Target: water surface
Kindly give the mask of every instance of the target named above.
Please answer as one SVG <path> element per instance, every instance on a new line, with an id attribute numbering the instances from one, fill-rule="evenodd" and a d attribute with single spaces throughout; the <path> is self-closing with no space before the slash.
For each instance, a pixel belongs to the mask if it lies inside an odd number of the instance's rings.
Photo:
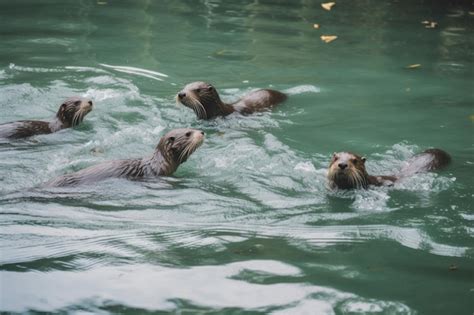
<path id="1" fill-rule="evenodd" d="M 0 94 L 1 122 L 52 117 L 63 99 L 74 94 L 91 98 L 97 105 L 80 127 L 26 140 L 0 144 L 0 189 L 1 233 L 0 310 L 8 312 L 67 312 L 122 313 L 182 311 L 186 313 L 365 314 L 472 314 L 474 301 L 473 110 L 473 6 L 459 1 L 339 1 L 329 13 L 315 1 L 44 1 L 21 0 L 0 3 Z M 83 187 L 46 190 L 37 187 L 56 176 L 108 160 L 150 155 L 165 131 L 180 127 L 200 128 L 208 134 L 205 142 L 172 177 L 143 182 L 112 180 Z M 400 168 L 406 158 L 429 147 L 440 147 L 451 153 L 454 163 L 442 172 L 416 175 L 388 188 L 376 188 L 365 191 L 329 192 L 325 185 L 326 169 L 333 151 L 354 151 L 366 156 L 369 173 L 389 174 Z M 189 109 L 175 104 L 174 96 L 184 84 L 198 80 L 211 81 L 228 102 L 254 89 L 270 87 L 288 92 L 289 100 L 271 112 L 245 117 L 235 115 L 206 122 L 198 121 Z M 320 40 L 320 35 L 338 35 L 337 40 L 327 44 Z M 425 28 L 424 20 L 438 22 L 437 28 Z"/>

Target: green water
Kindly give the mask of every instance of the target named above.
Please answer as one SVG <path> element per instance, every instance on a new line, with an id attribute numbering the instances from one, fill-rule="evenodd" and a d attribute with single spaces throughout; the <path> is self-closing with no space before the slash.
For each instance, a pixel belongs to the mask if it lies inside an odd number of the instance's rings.
<path id="1" fill-rule="evenodd" d="M 247 314 L 471 314 L 474 310 L 474 218 L 473 199 L 474 7 L 467 1 L 338 1 L 330 12 L 323 10 L 319 1 L 20 1 L 0 1 L 0 123 L 23 119 L 45 119 L 52 117 L 63 99 L 74 94 L 89 97 L 96 105 L 80 127 L 24 141 L 0 144 L 0 260 L 0 310 L 7 312 L 112 313 Z M 172 177 L 144 182 L 113 180 L 72 189 L 42 190 L 37 187 L 53 177 L 107 160 L 150 155 L 162 134 L 177 126 L 198 128 L 206 131 L 206 141 Z M 420 174 L 397 183 L 395 187 L 332 193 L 325 186 L 326 168 L 333 151 L 354 151 L 366 156 L 369 173 L 389 174 L 397 170 L 408 157 L 429 147 L 441 147 L 452 154 L 453 164 L 439 173 Z M 174 96 L 184 84 L 201 79 L 213 83 L 225 100 L 232 100 L 255 88 L 272 88 L 288 92 L 289 100 L 271 112 L 247 117 L 233 116 L 206 122 L 198 121 L 190 109 L 175 104 Z M 320 35 L 338 35 L 338 39 L 328 44 L 321 42 Z M 424 28 L 422 20 L 437 21 L 436 29 Z M 406 69 L 411 64 L 422 64 L 418 68 Z"/>

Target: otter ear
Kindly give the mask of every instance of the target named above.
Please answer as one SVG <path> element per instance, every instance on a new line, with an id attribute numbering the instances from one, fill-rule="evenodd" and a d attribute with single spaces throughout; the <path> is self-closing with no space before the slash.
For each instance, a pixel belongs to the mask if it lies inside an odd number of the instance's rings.
<path id="1" fill-rule="evenodd" d="M 366 158 L 364 157 L 361 158 L 361 159 L 364 164 L 366 162 Z"/>
<path id="2" fill-rule="evenodd" d="M 58 115 L 64 115 L 64 114 L 66 110 L 67 106 L 64 102 L 59 108 L 57 114 Z"/>

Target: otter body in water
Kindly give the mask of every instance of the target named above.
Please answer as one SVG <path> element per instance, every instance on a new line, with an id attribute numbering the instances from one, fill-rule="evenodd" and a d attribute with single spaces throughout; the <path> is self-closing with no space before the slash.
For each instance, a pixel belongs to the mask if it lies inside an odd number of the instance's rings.
<path id="1" fill-rule="evenodd" d="M 54 120 L 50 122 L 31 120 L 25 120 L 1 124 L 0 125 L 0 138 L 17 139 L 29 137 L 36 135 L 53 133 L 62 129 L 73 127 L 79 125 L 87 114 L 92 110 L 93 106 L 92 101 L 90 100 L 78 97 L 72 97 L 65 100 L 59 109 Z"/>
<path id="2" fill-rule="evenodd" d="M 226 116 L 234 112 L 238 112 L 242 114 L 250 114 L 255 112 L 264 111 L 286 100 L 287 96 L 283 93 L 274 90 L 266 89 L 257 90 L 246 95 L 236 102 L 229 104 L 222 102 L 215 88 L 210 84 L 203 82 L 194 82 L 185 86 L 184 89 L 177 94 L 177 100 L 185 106 L 191 108 L 195 113 L 199 119 L 210 119 L 219 116 Z"/>
<path id="3" fill-rule="evenodd" d="M 400 178 L 423 172 L 439 169 L 449 164 L 451 159 L 448 153 L 439 149 L 428 149 L 421 153 L 416 155 L 407 161 L 405 166 L 401 170 L 399 175 L 383 176 L 374 176 L 367 173 L 365 166 L 366 159 L 356 154 L 345 152 L 334 153 L 329 166 L 328 175 L 327 175 L 329 187 L 335 189 L 335 188 L 344 189 L 362 188 L 366 189 L 369 185 L 380 186 L 387 186 L 391 185 Z"/>
<path id="4" fill-rule="evenodd" d="M 179 165 L 185 162 L 189 157 L 202 143 L 204 139 L 204 132 L 193 129 L 176 129 L 169 132 L 161 138 L 152 156 L 146 158 L 138 159 L 119 160 L 106 162 L 87 168 L 77 172 L 64 175 L 52 180 L 44 185 L 47 187 L 72 186 L 100 181 L 109 178 L 124 178 L 131 179 L 150 178 L 158 176 L 165 176 L 170 175 L 175 172 Z"/>

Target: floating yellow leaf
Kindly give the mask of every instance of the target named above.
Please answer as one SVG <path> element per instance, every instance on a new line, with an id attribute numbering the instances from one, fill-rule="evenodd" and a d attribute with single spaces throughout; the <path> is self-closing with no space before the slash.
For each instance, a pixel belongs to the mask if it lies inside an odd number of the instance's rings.
<path id="1" fill-rule="evenodd" d="M 472 122 L 474 122 L 474 115 L 470 115 L 469 117 Z"/>
<path id="2" fill-rule="evenodd" d="M 319 38 L 322 38 L 320 39 L 326 43 L 329 43 L 333 41 L 339 37 L 332 35 L 323 35 Z"/>
<path id="3" fill-rule="evenodd" d="M 420 22 L 425 25 L 425 28 L 436 28 L 438 25 L 438 23 L 434 21 L 433 21 L 423 20 L 425 21 Z"/>
<path id="4" fill-rule="evenodd" d="M 326 3 L 322 3 L 321 6 L 326 10 L 330 11 L 331 9 L 335 4 L 335 2 L 330 2 Z"/>
<path id="5" fill-rule="evenodd" d="M 413 65 L 409 65 L 405 68 L 412 69 L 421 67 L 421 64 L 411 64 Z"/>
<path id="6" fill-rule="evenodd" d="M 318 24 L 313 24 L 313 28 L 315 29 L 319 29 L 320 27 L 320 25 Z"/>

